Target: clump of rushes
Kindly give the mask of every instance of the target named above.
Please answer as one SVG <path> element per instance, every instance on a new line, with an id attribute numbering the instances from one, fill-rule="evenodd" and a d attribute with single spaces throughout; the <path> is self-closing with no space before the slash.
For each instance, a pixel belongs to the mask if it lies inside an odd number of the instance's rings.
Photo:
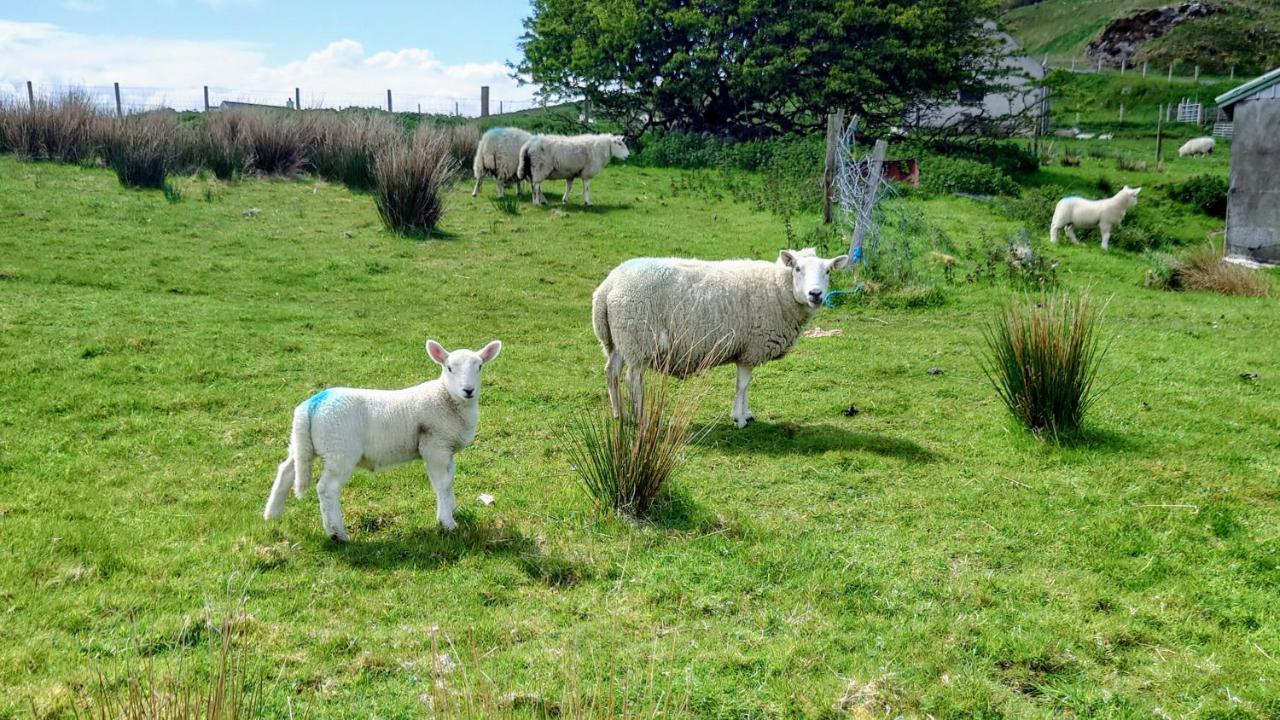
<path id="1" fill-rule="evenodd" d="M 1225 262 L 1223 250 L 1215 244 L 1207 243 L 1191 249 L 1176 257 L 1164 254 L 1152 254 L 1153 268 L 1149 269 L 1146 284 L 1168 290 L 1208 291 L 1226 295 L 1261 297 L 1269 297 L 1271 290 L 1271 281 L 1265 273 L 1235 264 Z"/>
<path id="2" fill-rule="evenodd" d="M 987 353 L 981 366 L 1007 408 L 1036 434 L 1047 432 L 1055 436 L 1076 433 L 1082 428 L 1086 413 L 1101 391 L 1097 383 L 1102 360 L 1108 345 L 1100 336 L 1101 312 L 1093 306 L 1088 295 L 1072 296 L 1063 292 L 1008 302 L 983 331 Z"/>
<path id="3" fill-rule="evenodd" d="M 245 127 L 249 116 L 247 112 L 236 110 L 224 110 L 216 112 L 204 113 L 194 135 L 193 163 L 213 172 L 216 177 L 223 180 L 237 179 L 251 167 L 252 151 L 246 136 Z"/>
<path id="4" fill-rule="evenodd" d="M 470 167 L 474 159 L 479 142 L 480 134 L 478 127 L 470 124 L 452 126 L 448 129 L 450 141 L 450 154 L 459 166 L 465 168 Z"/>
<path id="5" fill-rule="evenodd" d="M 53 100 L 38 99 L 31 105 L 15 102 L 6 105 L 0 115 L 0 144 L 26 160 L 54 160 L 71 163 L 77 163 L 94 159 L 104 117 L 86 94 L 73 91 Z"/>
<path id="6" fill-rule="evenodd" d="M 103 140 L 103 153 L 107 164 L 116 172 L 118 179 L 124 187 L 165 189 L 167 176 L 175 159 L 180 129 L 177 117 L 171 113 L 156 112 L 129 116 L 113 121 Z"/>
<path id="7" fill-rule="evenodd" d="M 444 215 L 446 193 L 456 178 L 458 166 L 450 154 L 450 141 L 447 133 L 438 128 L 420 125 L 409 142 L 395 143 L 381 150 L 375 158 L 375 199 L 378 211 L 386 227 L 392 231 L 411 236 L 430 236 Z"/>
<path id="8" fill-rule="evenodd" d="M 353 189 L 366 190 L 374 187 L 374 158 L 383 149 L 402 140 L 401 131 L 386 115 L 366 112 L 336 113 L 324 112 L 310 117 L 307 130 L 309 141 L 308 163 L 318 176 L 334 182 L 340 182 Z"/>
<path id="9" fill-rule="evenodd" d="M 295 111 L 260 110 L 245 113 L 240 123 L 240 130 L 250 153 L 249 164 L 257 174 L 272 177 L 290 177 L 301 171 L 306 161 L 308 145 L 301 114 Z"/>

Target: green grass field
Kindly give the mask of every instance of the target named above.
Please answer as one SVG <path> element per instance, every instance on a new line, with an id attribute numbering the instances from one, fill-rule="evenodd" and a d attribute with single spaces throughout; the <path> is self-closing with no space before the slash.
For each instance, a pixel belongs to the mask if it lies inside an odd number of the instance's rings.
<path id="1" fill-rule="evenodd" d="M 65 717 L 97 677 L 154 661 L 159 669 L 207 664 L 216 629 L 229 619 L 243 629 L 269 714 L 280 717 L 429 717 L 428 698 L 534 693 L 550 702 L 589 695 L 696 718 L 904 715 L 908 717 L 1280 717 L 1280 491 L 1280 398 L 1273 340 L 1280 326 L 1275 300 L 1144 290 L 1139 256 L 1084 246 L 1050 247 L 1066 286 L 1107 301 L 1106 394 L 1095 408 L 1087 437 L 1067 447 L 1036 439 L 1011 422 L 977 365 L 981 325 L 1009 290 L 956 282 L 940 308 L 901 311 L 873 304 L 822 310 L 815 323 L 843 336 L 800 340 L 791 356 L 758 369 L 751 397 L 757 422 L 740 432 L 728 421 L 733 369 L 719 368 L 702 419 L 714 427 L 683 470 L 672 502 L 652 523 L 630 523 L 595 510 L 570 473 L 562 443 L 572 414 L 603 403 L 603 358 L 589 326 L 590 292 L 616 262 L 643 254 L 773 258 L 786 241 L 781 218 L 693 193 L 673 193 L 672 172 L 612 166 L 594 182 L 595 209 L 521 206 L 514 217 L 458 188 L 439 240 L 411 241 L 381 231 L 371 198 L 316 181 L 181 181 L 183 201 L 120 188 L 109 170 L 0 160 L 0 614 L 0 717 Z M 459 531 L 442 534 L 420 464 L 355 478 L 342 497 L 353 542 L 339 547 L 322 535 L 315 497 L 293 502 L 279 524 L 260 519 L 295 404 L 325 385 L 404 387 L 436 374 L 422 347 L 426 337 L 474 348 L 497 336 L 507 347 L 487 372 L 478 440 L 458 457 Z M 1018 229 L 986 203 L 946 197 L 908 201 L 959 242 Z M 1125 182 L 1111 160 L 1088 158 L 1082 168 L 1048 168 L 1036 182 L 1090 184 L 1100 172 Z M 1202 238 L 1216 222 L 1188 219 L 1187 235 Z"/>

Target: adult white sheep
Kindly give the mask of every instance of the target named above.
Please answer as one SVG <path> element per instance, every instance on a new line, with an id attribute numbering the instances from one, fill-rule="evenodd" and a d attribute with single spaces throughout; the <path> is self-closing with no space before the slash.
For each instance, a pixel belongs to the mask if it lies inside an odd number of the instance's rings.
<path id="1" fill-rule="evenodd" d="M 593 327 L 606 355 L 607 387 L 614 416 L 622 414 L 619 378 L 626 365 L 629 394 L 638 409 L 643 395 L 643 374 L 647 368 L 681 377 L 712 366 L 730 363 L 738 365 L 736 393 L 731 418 L 740 429 L 753 419 L 746 392 L 754 367 L 785 355 L 821 304 L 828 289 L 831 272 L 846 265 L 848 256 L 823 259 L 811 249 L 781 251 L 776 262 L 750 260 L 706 261 L 676 258 L 641 258 L 629 260 L 614 268 L 593 294 Z"/>
<path id="2" fill-rule="evenodd" d="M 563 179 L 567 181 L 562 201 L 568 203 L 574 178 L 582 178 L 584 204 L 590 207 L 590 180 L 597 174 L 614 158 L 625 160 L 630 154 L 622 136 L 608 134 L 591 134 L 574 136 L 542 135 L 536 136 L 524 144 L 520 152 L 519 177 L 530 179 L 533 187 L 533 199 L 536 204 L 543 204 L 547 202 L 541 190 L 541 183 L 547 179 Z"/>
<path id="3" fill-rule="evenodd" d="M 522 146 L 534 136 L 530 133 L 517 128 L 503 127 L 496 127 L 488 130 L 482 135 L 479 141 L 473 163 L 473 173 L 476 180 L 472 196 L 478 196 L 484 176 L 493 176 L 496 181 L 498 198 L 504 197 L 504 184 L 513 181 L 517 184 L 517 196 L 522 192 L 519 173 L 520 153 Z"/>
<path id="4" fill-rule="evenodd" d="M 1141 188 L 1132 188 L 1125 186 L 1112 197 L 1101 200 L 1090 200 L 1074 196 L 1065 197 L 1057 203 L 1050 228 L 1050 241 L 1056 244 L 1059 233 L 1064 228 L 1071 241 L 1076 243 L 1080 242 L 1074 231 L 1076 228 L 1083 229 L 1098 227 L 1102 233 L 1101 244 L 1102 250 L 1107 250 L 1112 229 L 1121 223 L 1129 209 L 1136 206 Z"/>
<path id="5" fill-rule="evenodd" d="M 497 357 L 502 345 L 495 339 L 478 352 L 462 349 L 449 352 L 433 339 L 426 342 L 427 355 L 443 368 L 438 379 L 400 390 L 333 388 L 323 390 L 295 407 L 288 456 L 280 465 L 263 514 L 267 520 L 281 517 L 290 485 L 300 499 L 311 482 L 314 456 L 323 457 L 323 470 L 317 486 L 324 530 L 334 541 L 347 542 L 348 538 L 339 501 L 339 494 L 357 467 L 375 470 L 422 458 L 437 499 L 437 519 L 447 529 L 455 529 L 454 454 L 471 443 L 477 430 L 481 367 Z"/>
<path id="6" fill-rule="evenodd" d="M 1179 148 L 1178 153 L 1180 157 L 1184 157 L 1194 155 L 1211 155 L 1216 145 L 1216 140 L 1211 137 L 1200 137 L 1189 140 Z"/>

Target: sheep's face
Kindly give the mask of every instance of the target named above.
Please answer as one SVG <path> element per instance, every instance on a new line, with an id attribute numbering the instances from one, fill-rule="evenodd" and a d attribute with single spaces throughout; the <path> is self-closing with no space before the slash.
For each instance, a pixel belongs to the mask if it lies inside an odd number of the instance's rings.
<path id="1" fill-rule="evenodd" d="M 616 159 L 623 160 L 629 158 L 629 150 L 626 145 L 624 140 L 621 136 L 613 135 L 610 139 L 611 156 Z"/>
<path id="2" fill-rule="evenodd" d="M 442 367 L 441 379 L 452 396 L 463 401 L 474 401 L 480 396 L 481 372 L 483 366 L 497 357 L 503 344 L 497 340 L 491 342 L 478 352 L 461 348 L 450 352 L 434 340 L 428 340 L 426 346 L 429 357 Z"/>
<path id="3" fill-rule="evenodd" d="M 825 259 L 817 256 L 813 248 L 809 248 L 802 250 L 781 250 L 777 263 L 790 270 L 793 296 L 796 302 L 814 309 L 821 305 L 829 287 L 831 272 L 845 266 L 848 261 L 848 255 L 842 255 L 832 259 Z"/>
<path id="4" fill-rule="evenodd" d="M 1138 195 L 1142 187 L 1135 188 L 1131 188 L 1128 186 L 1124 186 L 1121 192 L 1125 198 L 1126 207 L 1131 208 L 1136 207 L 1138 200 Z"/>

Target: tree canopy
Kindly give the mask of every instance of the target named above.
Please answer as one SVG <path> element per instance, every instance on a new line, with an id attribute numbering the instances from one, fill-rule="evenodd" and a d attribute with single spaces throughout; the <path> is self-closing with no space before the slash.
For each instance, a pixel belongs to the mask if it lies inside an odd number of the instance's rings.
<path id="1" fill-rule="evenodd" d="M 597 109 L 626 123 L 634 131 L 651 126 L 754 137 L 821 127 L 826 112 L 839 108 L 856 113 L 871 124 L 895 123 L 905 111 L 963 90 L 983 92 L 990 78 L 992 39 L 982 20 L 994 14 L 995 0 L 534 0 L 521 43 L 524 58 L 512 66 L 517 77 L 539 84 L 549 97 L 585 96 Z"/>

